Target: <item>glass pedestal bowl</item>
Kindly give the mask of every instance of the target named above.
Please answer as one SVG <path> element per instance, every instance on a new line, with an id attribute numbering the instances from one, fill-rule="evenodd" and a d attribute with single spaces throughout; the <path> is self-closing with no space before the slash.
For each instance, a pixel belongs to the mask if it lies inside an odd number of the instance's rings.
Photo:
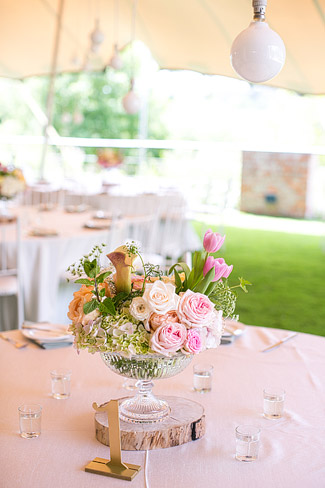
<path id="1" fill-rule="evenodd" d="M 170 414 L 170 408 L 167 402 L 159 399 L 154 396 L 152 392 L 153 383 L 152 380 L 172 377 L 183 371 L 191 361 L 194 355 L 186 355 L 180 352 L 171 357 L 167 357 L 157 354 L 136 355 L 129 358 L 118 353 L 102 352 L 101 356 L 107 367 L 116 373 L 127 378 L 138 379 L 137 384 L 138 392 L 134 397 L 128 398 L 120 403 L 119 411 L 121 420 L 134 423 L 151 423 L 163 421 Z"/>

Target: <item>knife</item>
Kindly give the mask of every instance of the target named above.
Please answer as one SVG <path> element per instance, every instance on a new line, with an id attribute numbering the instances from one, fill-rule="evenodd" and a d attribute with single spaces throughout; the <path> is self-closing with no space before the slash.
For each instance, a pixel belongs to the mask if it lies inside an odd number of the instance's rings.
<path id="1" fill-rule="evenodd" d="M 266 352 L 274 348 L 279 346 L 292 338 L 293 338 L 299 334 L 296 332 L 292 334 L 291 334 L 283 339 L 279 341 L 274 344 L 269 346 L 262 350 L 260 351 L 262 352 Z"/>

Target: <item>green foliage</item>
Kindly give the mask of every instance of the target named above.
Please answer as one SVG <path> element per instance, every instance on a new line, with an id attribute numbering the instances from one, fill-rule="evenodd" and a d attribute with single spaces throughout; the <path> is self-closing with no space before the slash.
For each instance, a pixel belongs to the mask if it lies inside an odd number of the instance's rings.
<path id="1" fill-rule="evenodd" d="M 122 139 L 132 139 L 138 136 L 138 114 L 132 115 L 126 113 L 122 105 L 122 99 L 129 90 L 130 86 L 130 79 L 127 73 L 128 69 L 122 72 L 109 68 L 104 72 L 95 72 L 63 74 L 57 76 L 55 82 L 55 91 L 53 115 L 53 125 L 61 136 L 74 137 L 84 137 Z M 158 105 L 154 99 L 150 99 L 150 118 L 155 122 L 150 125 L 148 137 L 154 139 L 164 139 L 169 135 L 161 120 L 163 107 Z M 34 97 L 45 110 L 49 82 L 47 76 L 25 81 L 29 86 Z M 86 152 L 92 154 L 96 153 L 97 148 L 87 148 Z M 148 153 L 157 156 L 154 149 Z M 129 154 L 130 150 L 125 150 L 125 154 Z"/>
<path id="2" fill-rule="evenodd" d="M 209 296 L 209 299 L 214 303 L 217 310 L 223 310 L 223 317 L 225 318 L 229 317 L 232 318 L 234 314 L 236 305 L 237 298 L 237 294 L 233 290 L 233 289 L 228 286 L 227 280 L 223 281 L 224 280 L 220 280 L 214 284 L 214 287 Z"/>
<path id="3" fill-rule="evenodd" d="M 99 308 L 100 312 L 104 315 L 116 315 L 116 309 L 113 300 L 110 298 L 108 297 L 104 299 L 103 302 L 99 302 Z"/>
<path id="4" fill-rule="evenodd" d="M 83 306 L 83 310 L 85 314 L 91 313 L 93 311 L 97 308 L 98 308 L 98 303 L 96 299 L 94 299 L 89 302 L 88 302 Z"/>

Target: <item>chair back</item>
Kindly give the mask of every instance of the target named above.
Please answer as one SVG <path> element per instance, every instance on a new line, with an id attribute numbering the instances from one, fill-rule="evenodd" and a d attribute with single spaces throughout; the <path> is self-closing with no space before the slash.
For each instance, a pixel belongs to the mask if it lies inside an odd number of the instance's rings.
<path id="1" fill-rule="evenodd" d="M 23 306 L 23 291 L 21 271 L 21 231 L 19 218 L 14 217 L 0 217 L 0 297 L 8 297 L 13 295 L 17 295 L 17 304 L 18 328 L 21 327 L 24 319 Z"/>

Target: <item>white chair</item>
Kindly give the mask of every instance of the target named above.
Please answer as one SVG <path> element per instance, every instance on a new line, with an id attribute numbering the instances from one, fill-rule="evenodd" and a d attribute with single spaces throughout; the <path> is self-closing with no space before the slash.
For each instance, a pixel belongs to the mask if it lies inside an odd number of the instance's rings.
<path id="1" fill-rule="evenodd" d="M 20 270 L 21 240 L 20 224 L 19 219 L 0 218 L 0 234 L 1 238 L 0 243 L 0 299 L 2 303 L 1 308 L 2 312 L 0 318 L 0 330 L 8 330 L 16 327 L 21 328 L 24 318 L 24 307 L 23 290 Z M 17 324 L 10 323 L 9 316 L 8 304 L 3 303 L 7 299 L 9 302 L 10 297 L 16 297 L 17 311 Z"/>
<path id="2" fill-rule="evenodd" d="M 33 185 L 27 187 L 22 198 L 23 204 L 27 205 L 36 206 L 40 207 L 40 209 L 48 210 L 56 206 L 60 205 L 62 206 L 64 202 L 64 190 L 53 185 L 46 183 L 41 183 Z"/>
<path id="3" fill-rule="evenodd" d="M 163 205 L 159 211 L 160 217 L 159 236 L 160 234 L 159 247 L 159 253 L 166 257 L 166 261 L 170 260 L 174 262 L 185 252 L 189 250 L 186 246 L 184 235 L 186 223 L 186 207 L 184 206 Z"/>

